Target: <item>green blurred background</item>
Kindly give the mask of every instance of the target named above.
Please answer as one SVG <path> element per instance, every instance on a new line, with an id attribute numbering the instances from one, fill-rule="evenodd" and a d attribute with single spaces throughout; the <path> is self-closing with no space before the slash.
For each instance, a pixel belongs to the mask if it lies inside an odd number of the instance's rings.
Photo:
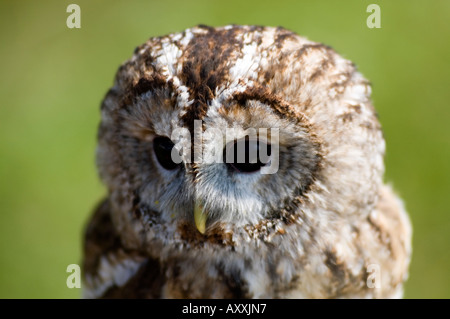
<path id="1" fill-rule="evenodd" d="M 0 298 L 79 298 L 80 290 L 66 288 L 66 265 L 80 262 L 81 254 L 82 230 L 92 209 L 106 192 L 98 180 L 94 158 L 100 102 L 110 85 L 118 65 L 130 57 L 135 47 L 151 37 L 179 31 L 200 23 L 217 26 L 231 23 L 283 26 L 309 38 L 330 45 L 345 57 L 355 62 L 361 71 L 373 84 L 373 99 L 380 116 L 387 142 L 386 178 L 404 199 L 414 226 L 413 256 L 405 298 L 450 298 L 450 106 L 450 1 L 341 1 L 120 1 L 72 0 L 68 1 L 8 1 L 0 0 L 0 255 Z M 68 29 L 66 25 L 66 8 L 71 2 L 81 6 L 81 29 Z M 368 29 L 366 8 L 372 2 L 381 6 L 381 29 Z"/>

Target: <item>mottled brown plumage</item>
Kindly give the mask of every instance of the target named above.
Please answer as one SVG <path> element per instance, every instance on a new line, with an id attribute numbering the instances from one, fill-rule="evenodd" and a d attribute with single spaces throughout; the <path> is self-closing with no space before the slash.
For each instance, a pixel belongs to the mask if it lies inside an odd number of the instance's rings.
<path id="1" fill-rule="evenodd" d="M 409 220 L 401 202 L 383 182 L 385 145 L 378 119 L 370 100 L 370 86 L 352 64 L 324 45 L 312 42 L 285 29 L 254 26 L 228 26 L 220 28 L 198 26 L 179 33 L 151 39 L 136 49 L 133 57 L 119 68 L 114 84 L 103 101 L 97 158 L 101 178 L 108 188 L 108 197 L 97 209 L 87 228 L 84 249 L 84 293 L 86 297 L 131 298 L 370 298 L 402 297 L 402 284 L 406 280 L 411 250 L 411 230 Z M 264 174 L 262 168 L 246 172 L 234 164 L 204 161 L 216 148 L 244 138 L 252 128 L 278 129 L 276 136 L 271 129 L 266 138 L 258 132 L 258 143 L 270 145 L 272 150 L 268 164 L 279 163 L 275 174 Z M 168 143 L 190 146 L 182 151 L 180 164 L 163 159 Z M 189 137 L 174 136 L 181 127 L 189 133 Z M 223 140 L 207 133 L 213 131 L 223 133 Z M 195 121 L 202 121 L 198 131 Z M 198 142 L 200 132 L 204 138 Z"/>

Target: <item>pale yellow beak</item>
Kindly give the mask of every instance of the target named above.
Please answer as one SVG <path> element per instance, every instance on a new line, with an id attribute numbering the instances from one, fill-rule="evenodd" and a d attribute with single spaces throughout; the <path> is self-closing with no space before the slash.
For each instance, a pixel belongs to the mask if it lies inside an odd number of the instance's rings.
<path id="1" fill-rule="evenodd" d="M 207 216 L 206 212 L 204 212 L 203 208 L 200 203 L 196 201 L 195 203 L 194 214 L 194 219 L 196 227 L 201 234 L 204 234 L 205 232 L 206 226 Z"/>

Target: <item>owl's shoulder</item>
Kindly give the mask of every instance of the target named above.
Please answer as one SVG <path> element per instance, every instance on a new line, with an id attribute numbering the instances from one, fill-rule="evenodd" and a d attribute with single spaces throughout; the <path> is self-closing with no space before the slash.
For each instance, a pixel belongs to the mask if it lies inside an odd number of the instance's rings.
<path id="1" fill-rule="evenodd" d="M 83 292 L 84 297 L 107 298 L 157 298 L 160 294 L 163 283 L 159 262 L 147 256 L 143 256 L 139 251 L 125 248 L 112 220 L 110 205 L 108 199 L 106 199 L 98 205 L 85 231 L 83 270 L 84 281 Z"/>

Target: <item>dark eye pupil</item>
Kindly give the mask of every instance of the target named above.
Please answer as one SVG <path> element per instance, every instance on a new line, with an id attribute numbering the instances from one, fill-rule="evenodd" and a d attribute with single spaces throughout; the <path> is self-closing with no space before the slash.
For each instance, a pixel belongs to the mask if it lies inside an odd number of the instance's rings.
<path id="1" fill-rule="evenodd" d="M 238 172 L 244 172 L 248 173 L 255 172 L 259 170 L 268 163 L 271 152 L 271 145 L 255 140 L 250 140 L 248 138 L 229 143 L 224 150 L 223 159 L 227 166 Z"/>
<path id="2" fill-rule="evenodd" d="M 157 159 L 160 164 L 164 168 L 168 170 L 172 170 L 180 166 L 179 164 L 174 162 L 172 158 L 172 151 L 174 144 L 169 138 L 165 137 L 155 137 L 153 141 L 153 148 Z"/>

